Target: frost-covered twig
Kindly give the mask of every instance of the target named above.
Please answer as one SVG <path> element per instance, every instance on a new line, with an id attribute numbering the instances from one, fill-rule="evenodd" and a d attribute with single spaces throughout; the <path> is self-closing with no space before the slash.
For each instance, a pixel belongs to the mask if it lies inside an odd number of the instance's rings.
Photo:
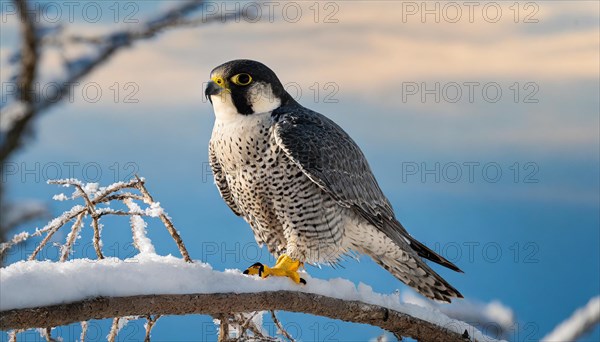
<path id="1" fill-rule="evenodd" d="M 113 342 L 115 341 L 118 334 L 129 322 L 129 321 L 134 320 L 140 318 L 137 316 L 122 316 L 120 317 L 114 317 L 111 325 L 111 329 L 109 333 L 106 338 L 109 342 Z"/>
<path id="2" fill-rule="evenodd" d="M 80 323 L 82 331 L 81 330 L 80 338 L 80 342 L 85 342 L 86 334 L 87 336 L 88 321 L 81 321 Z"/>
<path id="3" fill-rule="evenodd" d="M 150 240 L 146 234 L 146 223 L 141 217 L 141 215 L 131 215 L 130 220 L 132 231 L 133 241 L 136 248 L 142 253 L 147 253 L 154 254 L 155 250 Z M 135 203 L 130 199 L 126 199 L 123 201 L 127 206 L 131 212 L 141 212 L 141 208 Z"/>
<path id="4" fill-rule="evenodd" d="M 13 236 L 11 240 L 6 242 L 0 243 L 0 261 L 3 257 L 5 252 L 14 246 L 19 244 L 27 240 L 30 236 L 30 234 L 26 232 L 22 232 Z"/>
<path id="5" fill-rule="evenodd" d="M 83 219 L 86 213 L 80 213 L 77 218 L 71 229 L 71 232 L 68 234 L 66 243 L 61 248 L 61 254 L 60 261 L 63 262 L 67 260 L 70 253 L 71 253 L 72 247 L 74 243 L 78 236 L 80 230 L 83 225 Z"/>
<path id="6" fill-rule="evenodd" d="M 46 236 L 42 241 L 36 248 L 32 254 L 30 255 L 29 260 L 34 260 L 37 255 L 50 239 L 64 224 L 68 222 L 73 218 L 78 215 L 85 210 L 85 207 L 78 205 L 72 208 L 71 210 L 64 213 L 59 217 L 50 222 L 47 226 L 42 229 L 42 231 L 46 231 L 48 232 Z"/>
<path id="7" fill-rule="evenodd" d="M 55 342 L 57 341 L 53 338 L 52 337 L 51 330 L 52 332 L 52 327 L 47 327 L 45 330 L 45 335 L 47 342 Z"/>
<path id="8" fill-rule="evenodd" d="M 228 317 L 224 314 L 220 314 L 218 319 L 219 321 L 219 329 L 218 342 L 225 342 L 229 341 L 229 330 Z"/>
<path id="9" fill-rule="evenodd" d="M 260 323 L 256 323 L 255 319 L 259 313 L 262 316 L 263 311 L 247 312 L 233 313 L 229 319 L 229 326 L 230 340 L 244 342 L 250 341 L 273 342 L 278 341 L 279 339 L 269 336 L 263 332 L 262 325 L 262 319 L 260 319 Z M 252 332 L 252 336 L 248 336 L 248 332 Z M 232 333 L 234 333 L 235 337 L 231 337 Z"/>
<path id="10" fill-rule="evenodd" d="M 273 321 L 277 328 L 283 336 L 291 342 L 295 342 L 295 341 L 291 335 L 285 330 L 283 326 L 277 318 L 274 310 L 270 310 L 271 317 Z"/>
<path id="11" fill-rule="evenodd" d="M 53 197 L 58 200 L 82 198 L 86 205 L 76 205 L 72 208 L 51 221 L 44 227 L 31 234 L 26 232 L 15 235 L 10 242 L 0 243 L 0 258 L 9 249 L 31 237 L 46 234 L 44 238 L 36 247 L 28 260 L 34 260 L 42 249 L 47 245 L 57 231 L 70 221 L 75 220 L 67 237 L 66 243 L 61 247 L 59 261 L 66 261 L 72 252 L 74 243 L 79 236 L 79 232 L 84 225 L 84 220 L 88 215 L 92 218 L 93 238 L 93 243 L 99 260 L 104 258 L 101 249 L 101 229 L 100 219 L 107 215 L 131 217 L 132 233 L 135 247 L 142 253 L 155 253 L 154 248 L 150 240 L 146 235 L 146 222 L 140 217 L 159 217 L 173 238 L 186 262 L 192 262 L 180 236 L 169 218 L 160 206 L 158 202 L 154 202 L 153 198 L 143 184 L 144 179 L 137 177 L 127 182 L 118 182 L 105 187 L 98 188 L 98 183 L 85 184 L 76 179 L 49 180 L 48 184 L 55 184 L 67 187 L 73 187 L 77 190 L 69 197 L 62 194 Z M 108 207 L 96 208 L 100 204 L 109 204 L 119 202 L 130 208 L 126 211 Z M 141 201 L 148 204 L 147 208 L 143 209 L 134 201 Z M 121 192 L 126 189 L 138 190 L 140 194 L 129 192 Z"/>
<path id="12" fill-rule="evenodd" d="M 168 231 L 172 237 L 175 241 L 185 261 L 192 262 L 188 252 L 179 234 L 175 228 L 173 224 L 169 218 L 165 213 L 160 213 L 159 217 L 166 227 Z M 152 197 L 145 187 L 143 179 L 139 178 L 136 174 L 136 179 L 138 180 L 137 187 L 144 197 L 145 198 L 144 202 L 149 205 L 155 203 Z"/>
<path id="13" fill-rule="evenodd" d="M 120 194 L 117 194 L 109 196 L 104 198 L 102 202 L 120 201 L 124 201 L 130 199 L 143 201 L 144 197 L 140 195 L 129 193 L 124 193 Z"/>
<path id="14" fill-rule="evenodd" d="M 17 334 L 26 330 L 21 329 L 15 329 L 17 330 L 13 330 L 9 331 L 8 336 L 8 341 L 11 342 L 17 342 Z"/>
<path id="15" fill-rule="evenodd" d="M 81 184 L 74 183 L 73 185 L 80 191 L 81 195 L 85 200 L 88 212 L 92 216 L 93 238 L 93 243 L 98 259 L 104 259 L 101 249 L 100 234 L 100 227 L 98 214 L 96 213 L 95 206 L 92 202 L 88 195 L 83 188 Z"/>
<path id="16" fill-rule="evenodd" d="M 243 313 L 239 314 L 240 322 L 240 329 L 241 331 L 239 335 L 236 339 L 236 341 L 247 341 L 251 340 L 269 342 L 273 342 L 279 340 L 273 337 L 265 335 L 261 329 L 262 323 L 255 323 L 254 319 L 260 314 L 262 316 L 263 311 L 250 313 L 246 318 Z M 253 335 L 252 338 L 246 337 L 248 331 L 252 332 Z"/>
<path id="17" fill-rule="evenodd" d="M 25 241 L 31 237 L 41 236 L 44 233 L 52 231 L 57 230 L 65 224 L 70 221 L 78 215 L 87 209 L 83 206 L 78 205 L 73 207 L 72 209 L 64 213 L 50 222 L 44 227 L 31 234 L 24 232 L 15 235 L 11 241 L 4 243 L 0 244 L 0 257 L 9 249 L 20 243 Z"/>
<path id="18" fill-rule="evenodd" d="M 114 317 L 112 322 L 110 331 L 107 337 L 107 340 L 110 342 L 114 342 L 119 330 L 119 323 L 120 317 Z"/>
<path id="19" fill-rule="evenodd" d="M 162 315 L 156 315 L 153 317 L 149 315 L 147 315 L 146 318 L 147 322 L 145 325 L 145 342 L 150 342 L 150 336 L 152 328 L 153 328 L 157 321 L 161 316 Z"/>

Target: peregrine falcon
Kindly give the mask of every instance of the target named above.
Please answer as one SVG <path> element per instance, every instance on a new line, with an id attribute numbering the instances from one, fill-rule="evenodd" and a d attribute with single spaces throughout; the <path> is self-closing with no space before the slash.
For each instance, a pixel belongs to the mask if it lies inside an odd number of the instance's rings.
<path id="1" fill-rule="evenodd" d="M 287 276 L 297 283 L 305 283 L 296 270 L 305 263 L 336 263 L 347 253 L 361 253 L 369 256 L 398 279 L 431 299 L 448 302 L 454 297 L 463 298 L 459 292 L 428 266 L 422 257 L 461 273 L 459 268 L 412 237 L 396 218 L 390 203 L 381 190 L 360 148 L 344 130 L 327 117 L 304 107 L 294 100 L 271 69 L 259 62 L 248 60 L 235 60 L 223 64 L 212 70 L 205 94 L 211 103 L 216 117 L 209 145 L 209 156 L 215 182 L 223 199 L 235 214 L 244 218 L 252 228 L 256 241 L 260 244 L 265 244 L 271 253 L 280 256 L 273 268 L 257 263 L 243 273 L 262 276 Z"/>

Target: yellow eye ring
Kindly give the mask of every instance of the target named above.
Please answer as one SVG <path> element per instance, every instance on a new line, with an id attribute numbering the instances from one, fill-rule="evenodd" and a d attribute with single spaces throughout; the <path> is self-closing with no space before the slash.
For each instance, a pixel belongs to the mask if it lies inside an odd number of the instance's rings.
<path id="1" fill-rule="evenodd" d="M 252 78 L 249 74 L 243 73 L 239 73 L 241 74 L 234 75 L 231 79 L 231 81 L 235 84 L 240 86 L 244 86 L 248 85 L 252 82 Z"/>

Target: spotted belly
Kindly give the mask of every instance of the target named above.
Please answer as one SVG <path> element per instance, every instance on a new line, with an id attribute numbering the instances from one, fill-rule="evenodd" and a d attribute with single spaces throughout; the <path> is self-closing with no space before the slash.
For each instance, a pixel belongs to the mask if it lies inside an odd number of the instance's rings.
<path id="1" fill-rule="evenodd" d="M 265 124 L 256 127 L 256 134 L 242 134 L 238 131 L 235 138 L 229 139 L 226 135 L 213 138 L 218 158 L 225 174 L 233 199 L 241 211 L 242 215 L 252 228 L 257 242 L 266 244 L 270 252 L 274 254 L 285 252 L 293 258 L 305 262 L 325 263 L 336 262 L 341 255 L 347 252 L 342 246 L 344 233 L 343 208 L 313 182 L 293 163 L 276 143 L 271 131 Z"/>

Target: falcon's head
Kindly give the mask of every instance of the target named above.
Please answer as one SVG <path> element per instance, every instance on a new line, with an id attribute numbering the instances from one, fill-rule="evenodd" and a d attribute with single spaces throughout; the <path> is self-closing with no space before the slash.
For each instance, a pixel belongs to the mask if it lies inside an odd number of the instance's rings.
<path id="1" fill-rule="evenodd" d="M 247 115 L 270 112 L 288 101 L 292 98 L 286 91 L 274 72 L 262 63 L 250 60 L 233 60 L 217 67 L 210 73 L 211 80 L 206 87 L 205 94 L 213 106 L 216 116 L 223 118 L 238 115 Z"/>

